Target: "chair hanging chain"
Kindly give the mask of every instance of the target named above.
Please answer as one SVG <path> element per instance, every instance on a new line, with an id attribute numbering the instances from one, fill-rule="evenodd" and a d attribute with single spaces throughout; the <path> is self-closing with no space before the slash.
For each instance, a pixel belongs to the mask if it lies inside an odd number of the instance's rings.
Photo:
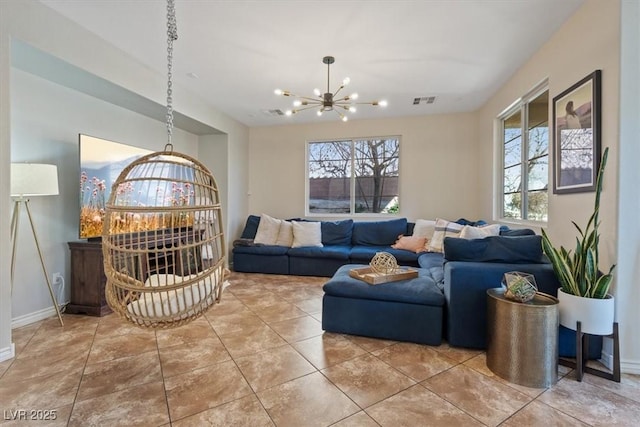
<path id="1" fill-rule="evenodd" d="M 168 141 L 164 150 L 172 152 L 173 148 L 172 140 L 173 126 L 172 88 L 172 71 L 173 49 L 173 42 L 178 39 L 176 21 L 174 0 L 167 0 L 167 63 L 168 67 L 167 80 L 167 115 L 166 113 Z"/>

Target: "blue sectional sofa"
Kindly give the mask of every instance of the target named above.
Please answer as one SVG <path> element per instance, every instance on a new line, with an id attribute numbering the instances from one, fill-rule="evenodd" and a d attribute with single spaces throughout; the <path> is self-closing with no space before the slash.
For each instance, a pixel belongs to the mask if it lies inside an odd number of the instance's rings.
<path id="1" fill-rule="evenodd" d="M 233 247 L 233 267 L 234 271 L 332 277 L 340 267 L 349 264 L 368 264 L 377 251 L 385 251 L 394 255 L 400 265 L 420 268 L 422 275 L 429 276 L 441 288 L 444 298 L 442 335 L 453 346 L 482 349 L 486 347 L 487 302 L 486 290 L 500 286 L 504 272 L 519 271 L 530 273 L 535 276 L 540 291 L 555 296 L 560 285 L 550 264 L 542 252 L 540 237 L 531 230 L 513 230 L 503 227 L 499 236 L 468 240 L 448 237 L 444 239 L 444 253 L 424 252 L 419 253 L 391 248 L 399 235 L 412 235 L 414 225 L 405 218 L 382 221 L 355 222 L 349 219 L 335 222 L 321 221 L 323 247 L 291 247 L 252 245 L 261 217 L 250 215 L 247 221 L 241 237 Z M 564 357 L 575 357 L 575 333 L 561 326 L 560 331 L 559 354 Z M 590 342 L 589 358 L 600 358 L 602 339 L 595 336 Z M 470 223 L 464 220 L 457 220 L 461 223 Z M 370 330 L 368 325 L 363 331 Z"/>
<path id="2" fill-rule="evenodd" d="M 233 267 L 235 271 L 331 277 L 344 264 L 368 264 L 377 251 L 386 251 L 395 256 L 399 264 L 417 267 L 419 254 L 391 248 L 400 235 L 412 235 L 413 225 L 404 218 L 385 221 L 373 221 L 355 222 L 351 219 L 340 221 L 321 221 L 323 247 L 308 247 L 290 248 L 282 246 L 272 246 L 252 245 L 251 241 L 255 237 L 260 220 L 259 216 L 250 215 L 247 221 L 240 240 L 233 246 Z"/>

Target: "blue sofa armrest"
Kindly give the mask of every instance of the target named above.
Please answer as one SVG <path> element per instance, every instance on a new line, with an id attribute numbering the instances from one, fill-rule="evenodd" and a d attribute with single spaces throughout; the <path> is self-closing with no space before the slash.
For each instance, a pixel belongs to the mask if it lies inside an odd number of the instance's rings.
<path id="1" fill-rule="evenodd" d="M 550 263 L 521 264 L 480 262 L 450 261 L 444 264 L 444 291 L 447 310 L 445 326 L 447 333 L 447 338 L 449 345 L 482 349 L 486 348 L 487 332 L 487 300 L 486 289 L 500 287 L 504 272 L 519 271 L 534 274 L 540 292 L 556 296 L 559 284 Z"/>

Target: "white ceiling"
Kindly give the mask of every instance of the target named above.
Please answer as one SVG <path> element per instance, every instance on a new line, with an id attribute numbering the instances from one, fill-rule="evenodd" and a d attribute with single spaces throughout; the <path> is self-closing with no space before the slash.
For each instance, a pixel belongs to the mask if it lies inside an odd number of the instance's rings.
<path id="1" fill-rule="evenodd" d="M 240 122 L 252 126 L 337 120 L 337 114 L 325 114 L 321 119 L 311 110 L 290 117 L 266 115 L 265 110 L 290 108 L 292 99 L 276 96 L 272 90 L 279 88 L 311 97 L 314 88 L 326 89 L 327 70 L 321 59 L 328 54 L 337 59 L 331 67 L 331 91 L 335 90 L 344 77 L 351 77 L 351 83 L 345 92 L 358 92 L 362 101 L 385 99 L 390 103 L 385 109 L 363 105 L 349 119 L 393 117 L 440 113 L 472 111 L 481 106 L 562 24 L 582 4 L 584 0 L 510 0 L 318 1 L 272 0 L 249 1 L 176 0 L 176 14 L 179 38 L 174 45 L 174 81 Z M 46 4 L 159 72 L 166 73 L 166 2 L 158 0 L 40 0 Z M 438 96 L 434 104 L 413 106 L 413 97 Z M 174 89 L 176 104 L 181 95 Z"/>

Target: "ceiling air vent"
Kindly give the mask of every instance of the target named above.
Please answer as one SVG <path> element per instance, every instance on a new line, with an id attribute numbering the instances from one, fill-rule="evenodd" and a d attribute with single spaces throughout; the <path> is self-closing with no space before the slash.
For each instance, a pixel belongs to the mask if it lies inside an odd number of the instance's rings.
<path id="1" fill-rule="evenodd" d="M 426 104 L 432 104 L 435 102 L 436 98 L 435 96 L 426 96 L 424 97 L 417 97 L 413 99 L 413 105 Z"/>
<path id="2" fill-rule="evenodd" d="M 264 115 L 273 117 L 278 116 L 283 116 L 284 114 L 284 112 L 282 110 L 278 109 L 263 109 L 265 110 L 261 110 L 262 114 Z"/>

